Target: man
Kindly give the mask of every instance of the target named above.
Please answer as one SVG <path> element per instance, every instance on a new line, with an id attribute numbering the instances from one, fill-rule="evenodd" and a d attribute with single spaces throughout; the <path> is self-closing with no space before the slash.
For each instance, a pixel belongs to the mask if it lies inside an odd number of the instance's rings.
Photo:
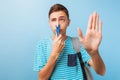
<path id="1" fill-rule="evenodd" d="M 38 43 L 37 49 L 35 57 L 34 66 L 34 70 L 36 71 L 40 71 L 38 72 L 39 80 L 49 80 L 47 79 L 56 80 L 83 80 L 83 76 L 84 76 L 82 72 L 81 67 L 79 64 L 79 60 L 77 57 L 75 60 L 76 64 L 72 65 L 68 65 L 70 62 L 68 58 L 71 56 L 73 57 L 76 53 L 73 47 L 71 37 L 66 35 L 66 30 L 70 23 L 69 15 L 68 11 L 63 5 L 59 4 L 55 4 L 50 8 L 49 15 L 49 21 L 50 27 L 53 32 L 53 36 L 51 38 L 47 38 L 42 40 Z M 92 67 L 98 74 L 103 75 L 105 74 L 105 66 L 99 54 L 98 48 L 100 44 L 102 37 L 102 23 L 101 21 L 99 22 L 98 14 L 95 12 L 92 14 L 91 14 L 89 19 L 87 31 L 85 36 L 82 35 L 82 31 L 78 28 L 79 40 L 81 42 L 82 46 L 80 46 L 80 50 L 82 55 L 83 61 Z M 60 33 L 57 37 L 56 34 L 56 25 L 60 24 Z"/>

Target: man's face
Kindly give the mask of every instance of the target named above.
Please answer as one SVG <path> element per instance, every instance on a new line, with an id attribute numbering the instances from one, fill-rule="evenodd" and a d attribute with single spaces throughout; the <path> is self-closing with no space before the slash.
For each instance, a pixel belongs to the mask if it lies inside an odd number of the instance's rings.
<path id="1" fill-rule="evenodd" d="M 70 21 L 67 16 L 65 12 L 63 11 L 56 11 L 58 12 L 54 12 L 50 14 L 49 21 L 50 26 L 54 34 L 56 34 L 56 25 L 59 24 L 60 26 L 60 34 L 65 35 L 66 35 L 66 30 L 69 25 Z"/>

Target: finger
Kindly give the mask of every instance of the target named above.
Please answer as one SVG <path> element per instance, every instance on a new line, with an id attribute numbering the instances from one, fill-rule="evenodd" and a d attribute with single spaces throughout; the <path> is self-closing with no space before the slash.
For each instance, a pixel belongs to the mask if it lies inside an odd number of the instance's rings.
<path id="1" fill-rule="evenodd" d="M 65 41 L 66 37 L 61 37 L 60 42 L 61 45 L 64 45 L 65 43 Z"/>
<path id="2" fill-rule="evenodd" d="M 60 38 L 62 39 L 60 40 L 65 41 L 66 37 L 67 36 L 64 36 Z"/>
<path id="3" fill-rule="evenodd" d="M 78 28 L 78 34 L 81 41 L 83 40 L 83 36 L 82 32 L 80 28 Z"/>
<path id="4" fill-rule="evenodd" d="M 63 50 L 65 45 L 62 45 L 61 48 L 61 50 Z"/>
<path id="5" fill-rule="evenodd" d="M 61 38 L 58 42 L 59 47 L 60 46 L 62 41 L 62 40 Z"/>
<path id="6" fill-rule="evenodd" d="M 102 33 L 102 21 L 100 19 L 99 24 L 99 32 Z"/>
<path id="7" fill-rule="evenodd" d="M 61 41 L 63 46 L 65 43 L 66 37 L 62 37 Z"/>
<path id="8" fill-rule="evenodd" d="M 54 42 L 57 42 L 59 40 L 61 40 L 59 39 L 63 36 L 61 34 L 57 37 L 55 37 Z"/>
<path id="9" fill-rule="evenodd" d="M 96 14 L 94 11 L 93 16 L 92 27 L 93 31 L 95 28 L 95 20 L 96 16 L 95 18 Z"/>
<path id="10" fill-rule="evenodd" d="M 60 47 L 61 49 L 64 45 L 64 43 L 63 39 L 60 39 L 58 42 L 59 49 Z"/>
<path id="11" fill-rule="evenodd" d="M 57 40 L 60 40 L 62 36 L 60 33 L 57 38 Z"/>
<path id="12" fill-rule="evenodd" d="M 58 40 L 58 41 L 61 40 L 59 41 L 64 42 L 66 38 L 66 36 L 62 36 L 61 34 L 61 36 Z"/>
<path id="13" fill-rule="evenodd" d="M 92 22 L 93 18 L 91 14 L 89 17 L 88 25 L 88 29 L 92 29 Z"/>
<path id="14" fill-rule="evenodd" d="M 99 16 L 96 12 L 96 19 L 95 26 L 95 30 L 98 31 L 98 26 Z"/>

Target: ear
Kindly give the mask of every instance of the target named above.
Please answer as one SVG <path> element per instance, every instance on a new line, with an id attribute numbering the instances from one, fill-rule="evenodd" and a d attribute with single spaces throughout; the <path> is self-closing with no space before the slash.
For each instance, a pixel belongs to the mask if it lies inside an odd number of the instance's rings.
<path id="1" fill-rule="evenodd" d="M 50 18 L 48 21 L 48 22 L 50 26 Z"/>
<path id="2" fill-rule="evenodd" d="M 68 27 L 70 24 L 70 19 L 68 19 Z"/>

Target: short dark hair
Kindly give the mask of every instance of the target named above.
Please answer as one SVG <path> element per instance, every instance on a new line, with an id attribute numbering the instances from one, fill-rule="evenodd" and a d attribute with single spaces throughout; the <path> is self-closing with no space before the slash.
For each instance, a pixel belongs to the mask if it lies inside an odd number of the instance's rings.
<path id="1" fill-rule="evenodd" d="M 53 4 L 55 5 L 51 6 L 49 13 L 49 17 L 50 19 L 50 14 L 54 12 L 60 11 L 64 11 L 66 14 L 69 20 L 69 13 L 66 7 L 61 4 Z"/>

